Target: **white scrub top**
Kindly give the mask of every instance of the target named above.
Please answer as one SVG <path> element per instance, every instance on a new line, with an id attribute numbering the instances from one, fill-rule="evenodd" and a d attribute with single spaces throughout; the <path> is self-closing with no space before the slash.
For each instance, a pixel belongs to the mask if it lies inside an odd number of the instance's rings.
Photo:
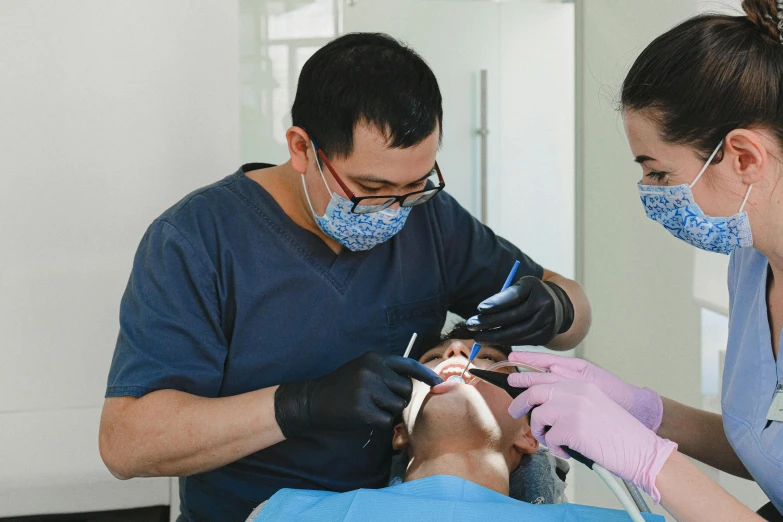
<path id="1" fill-rule="evenodd" d="M 729 442 L 752 476 L 779 511 L 783 513 L 783 422 L 768 421 L 767 417 L 778 383 L 783 384 L 783 363 L 779 356 L 776 362 L 772 351 L 771 332 L 768 320 L 766 296 L 768 262 L 765 256 L 753 248 L 736 248 L 731 256 L 728 279 L 730 299 L 729 335 L 723 380 L 722 397 L 723 424 Z"/>

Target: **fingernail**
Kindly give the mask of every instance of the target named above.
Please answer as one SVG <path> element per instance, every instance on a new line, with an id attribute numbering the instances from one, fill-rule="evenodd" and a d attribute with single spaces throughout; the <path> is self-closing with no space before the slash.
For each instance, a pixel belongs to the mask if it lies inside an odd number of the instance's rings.
<path id="1" fill-rule="evenodd" d="M 483 312 L 491 308 L 495 305 L 494 301 L 492 299 L 488 299 L 479 304 L 477 308 L 479 312 Z"/>

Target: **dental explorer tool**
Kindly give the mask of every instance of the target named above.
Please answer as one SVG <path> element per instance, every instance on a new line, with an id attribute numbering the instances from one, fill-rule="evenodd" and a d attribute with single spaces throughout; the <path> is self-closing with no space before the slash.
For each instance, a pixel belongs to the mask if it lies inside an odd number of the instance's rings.
<path id="1" fill-rule="evenodd" d="M 413 346 L 417 337 L 417 333 L 413 333 L 413 334 L 405 351 L 403 357 L 408 358 L 411 352 Z M 374 432 L 374 429 L 372 429 L 369 438 L 362 448 L 363 449 L 370 443 L 372 436 Z"/>
<path id="2" fill-rule="evenodd" d="M 481 347 L 479 344 L 474 342 L 471 351 L 470 356 L 466 365 L 462 373 L 459 377 L 464 383 L 464 375 L 468 369 L 469 366 L 473 361 L 479 352 Z M 501 290 L 501 292 L 509 288 L 513 282 L 515 276 L 520 265 L 520 261 L 517 260 L 514 264 Z"/>
<path id="3" fill-rule="evenodd" d="M 597 474 L 615 495 L 634 522 L 644 522 L 637 500 L 633 498 L 633 490 L 640 497 L 645 508 L 649 511 L 634 484 L 624 481 L 628 492 L 622 488 L 612 474 L 607 470 L 581 454 L 565 446 L 561 446 L 562 450 L 575 460 L 585 465 Z M 528 389 L 515 387 L 508 383 L 508 374 L 504 373 L 477 369 L 471 370 L 472 375 L 488 383 L 503 389 L 514 399 Z"/>
<path id="4" fill-rule="evenodd" d="M 408 358 L 410 354 L 417 337 L 417 333 L 413 333 L 413 334 L 405 351 L 403 356 L 404 358 Z"/>

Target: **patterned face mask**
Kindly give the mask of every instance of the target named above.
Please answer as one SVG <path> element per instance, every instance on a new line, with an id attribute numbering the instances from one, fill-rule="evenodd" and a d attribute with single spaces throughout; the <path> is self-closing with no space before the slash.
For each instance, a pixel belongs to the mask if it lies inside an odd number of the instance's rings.
<path id="1" fill-rule="evenodd" d="M 411 207 L 393 209 L 389 208 L 376 212 L 365 214 L 358 214 L 351 212 L 353 203 L 330 190 L 320 165 L 316 158 L 316 163 L 323 181 L 331 196 L 324 215 L 319 217 L 314 210 L 309 196 L 303 173 L 302 180 L 306 197 L 315 221 L 325 234 L 352 251 L 365 251 L 391 239 L 395 235 L 401 231 L 411 210 Z"/>
<path id="2" fill-rule="evenodd" d="M 694 246 L 710 252 L 729 254 L 737 247 L 751 247 L 753 242 L 748 215 L 743 210 L 753 186 L 749 187 L 738 213 L 729 217 L 711 217 L 706 215 L 695 202 L 691 189 L 700 179 L 723 144 L 722 141 L 709 158 L 704 166 L 692 183 L 674 186 L 649 186 L 639 183 L 638 187 L 641 199 L 648 217 L 659 223 L 674 236 Z"/>

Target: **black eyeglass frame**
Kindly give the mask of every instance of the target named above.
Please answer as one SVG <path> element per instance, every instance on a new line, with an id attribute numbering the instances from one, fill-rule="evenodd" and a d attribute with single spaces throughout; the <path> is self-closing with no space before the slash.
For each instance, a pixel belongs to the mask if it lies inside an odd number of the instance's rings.
<path id="1" fill-rule="evenodd" d="M 312 140 L 318 155 L 322 159 L 332 175 L 353 204 L 351 212 L 357 214 L 369 214 L 381 211 L 397 203 L 402 207 L 408 208 L 425 203 L 431 199 L 445 187 L 445 182 L 436 160 L 434 168 L 438 175 L 439 183 L 437 187 L 426 188 L 398 196 L 390 195 L 356 196 L 352 190 L 344 183 L 320 147 Z M 376 199 L 384 199 L 385 197 L 389 201 L 380 208 L 367 212 L 356 212 L 357 208 L 363 200 Z M 425 199 L 416 200 L 413 204 L 407 205 L 404 204 L 406 199 L 424 193 L 431 193 L 431 195 Z"/>

